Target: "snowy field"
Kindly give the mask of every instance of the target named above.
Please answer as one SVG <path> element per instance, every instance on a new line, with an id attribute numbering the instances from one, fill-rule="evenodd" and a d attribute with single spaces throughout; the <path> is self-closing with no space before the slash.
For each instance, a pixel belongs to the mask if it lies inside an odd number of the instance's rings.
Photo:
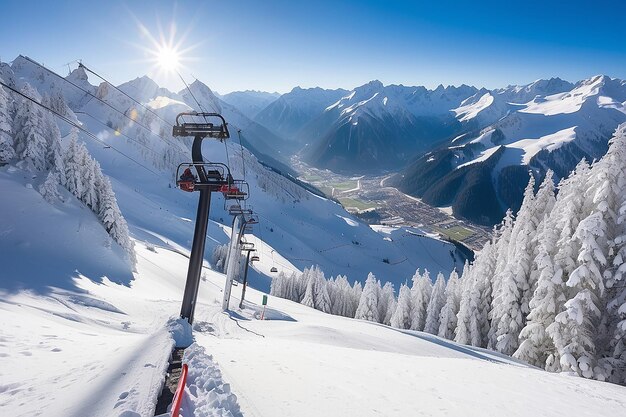
<path id="1" fill-rule="evenodd" d="M 195 352 L 192 361 L 193 389 L 186 392 L 183 415 L 226 415 L 206 412 L 215 405 L 243 416 L 399 416 L 414 415 L 437 416 L 539 416 L 620 416 L 626 408 L 626 387 L 544 372 L 483 350 L 465 347 L 419 332 L 401 331 L 377 324 L 329 315 L 288 301 L 271 297 L 265 321 L 259 320 L 261 293 L 250 288 L 245 308 L 225 315 L 220 309 L 224 275 L 205 269 L 194 328 L 195 348 L 203 347 L 207 356 Z M 137 242 L 138 272 L 129 287 L 107 280 L 97 284 L 85 277 L 76 277 L 77 291 L 56 290 L 44 295 L 22 292 L 0 294 L 0 314 L 3 324 L 0 330 L 0 415 L 22 416 L 131 417 L 152 415 L 173 340 L 168 330 L 168 320 L 178 314 L 188 259 L 175 252 L 157 248 L 156 252 Z M 231 306 L 236 307 L 241 286 L 234 288 Z M 200 392 L 201 387 L 219 390 L 218 396 Z M 197 364 L 212 370 L 202 374 Z M 202 378 L 212 379 L 208 386 Z"/>

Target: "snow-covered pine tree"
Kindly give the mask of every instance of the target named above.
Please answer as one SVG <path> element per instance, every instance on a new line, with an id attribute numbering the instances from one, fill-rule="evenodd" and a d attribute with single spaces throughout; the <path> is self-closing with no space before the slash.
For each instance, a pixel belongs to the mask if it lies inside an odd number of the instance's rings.
<path id="1" fill-rule="evenodd" d="M 570 256 L 573 244 L 571 240 L 573 231 L 572 224 L 579 224 L 578 213 L 584 193 L 580 186 L 583 182 L 576 175 L 589 168 L 583 160 L 575 172 L 567 179 L 562 180 L 559 185 L 559 194 L 551 212 L 545 214 L 543 222 L 537 229 L 535 252 L 531 280 L 536 280 L 536 288 L 529 303 L 530 312 L 525 326 L 520 333 L 520 345 L 513 356 L 550 371 L 560 370 L 559 354 L 547 329 L 554 321 L 557 314 L 564 310 L 566 288 L 564 277 L 567 278 L 572 271 L 576 261 Z"/>
<path id="2" fill-rule="evenodd" d="M 454 269 L 449 277 L 445 290 L 445 296 L 446 300 L 440 314 L 440 324 L 438 332 L 438 336 L 451 340 L 453 341 L 457 324 L 457 315 L 459 310 L 460 304 L 461 289 L 458 274 Z"/>
<path id="3" fill-rule="evenodd" d="M 442 273 L 438 273 L 436 281 L 433 287 L 427 310 L 427 314 L 425 324 L 424 331 L 436 335 L 439 329 L 440 321 L 439 317 L 446 300 L 445 295 L 445 290 L 446 284 L 445 279 Z"/>
<path id="4" fill-rule="evenodd" d="M 228 244 L 221 245 L 216 245 L 212 253 L 212 264 L 217 271 L 220 272 L 225 273 L 226 265 L 226 261 L 228 250 Z"/>
<path id="5" fill-rule="evenodd" d="M 97 163 L 90 155 L 84 144 L 82 142 L 78 144 L 79 155 L 81 157 L 79 161 L 80 165 L 80 173 L 84 187 L 81 194 L 76 196 L 82 201 L 93 211 L 97 213 L 99 212 L 98 190 L 96 182 L 96 170 L 100 171 L 99 164 L 96 166 Z"/>
<path id="6" fill-rule="evenodd" d="M 542 234 L 542 229 L 544 226 L 544 219 L 551 213 L 556 201 L 553 174 L 552 170 L 548 170 L 542 183 L 535 197 L 534 203 L 531 208 L 532 212 L 531 220 L 534 224 L 534 232 L 530 239 L 530 244 L 528 250 L 531 254 L 530 271 L 528 275 L 528 285 L 522 296 L 522 310 L 527 317 L 530 311 L 529 303 L 537 285 L 539 273 L 534 262 L 539 252 L 539 239 Z"/>
<path id="7" fill-rule="evenodd" d="M 607 344 L 602 360 L 609 362 L 614 372 L 608 377 L 611 382 L 626 384 L 626 193 L 624 179 L 624 175 L 626 159 L 626 125 L 621 125 L 617 130 L 610 144 L 609 152 L 614 153 L 621 162 L 619 169 L 621 173 L 616 184 L 619 198 L 618 202 L 617 219 L 614 242 L 616 255 L 613 259 L 609 276 L 605 278 L 606 282 L 607 314 L 607 325 L 610 338 Z"/>
<path id="8" fill-rule="evenodd" d="M 597 365 L 594 370 L 595 379 L 615 381 L 620 379 L 619 373 L 623 372 L 625 363 L 614 356 L 613 346 L 618 324 L 621 320 L 618 309 L 624 291 L 621 285 L 615 285 L 615 265 L 624 261 L 617 258 L 619 251 L 618 243 L 622 234 L 619 229 L 619 213 L 624 204 L 626 197 L 626 123 L 617 129 L 609 144 L 609 149 L 605 156 L 594 167 L 596 174 L 592 176 L 591 189 L 596 191 L 593 197 L 594 208 L 600 213 L 606 226 L 604 239 L 597 239 L 600 246 L 605 248 L 606 267 L 601 269 L 605 290 L 602 295 L 600 325 L 596 329 Z"/>
<path id="9" fill-rule="evenodd" d="M 43 114 L 44 130 L 44 135 L 47 141 L 46 164 L 46 169 L 58 172 L 60 176 L 64 174 L 63 160 L 61 142 L 61 134 L 54 117 L 51 113 L 46 112 Z M 43 95 L 42 102 L 47 108 L 52 106 L 50 97 L 48 95 Z M 60 183 L 63 183 L 61 178 Z"/>
<path id="10" fill-rule="evenodd" d="M 353 290 L 346 276 L 339 275 L 336 281 L 341 293 L 341 307 L 338 314 L 345 317 L 354 317 L 355 310 L 353 306 L 356 304 L 354 300 Z"/>
<path id="11" fill-rule="evenodd" d="M 497 301 L 497 296 L 500 292 L 501 284 L 501 279 L 509 261 L 509 247 L 511 243 L 511 239 L 514 223 L 514 217 L 512 212 L 509 208 L 506 213 L 504 219 L 495 233 L 496 237 L 494 247 L 496 258 L 495 270 L 492 279 L 492 292 L 491 297 L 492 303 L 490 311 L 493 311 L 494 305 Z M 502 318 L 489 314 L 490 328 L 488 334 L 488 348 L 494 349 L 497 342 L 497 338 L 496 331 L 498 327 L 498 322 Z"/>
<path id="12" fill-rule="evenodd" d="M 113 239 L 126 251 L 133 266 L 136 264 L 136 256 L 134 250 L 134 243 L 131 239 L 126 221 L 122 215 L 116 200 L 110 181 L 107 177 L 103 177 L 101 188 L 99 190 L 100 210 L 97 214 L 105 229 Z"/>
<path id="13" fill-rule="evenodd" d="M 312 271 L 312 279 L 315 279 L 314 290 L 315 291 L 314 300 L 315 308 L 326 313 L 331 313 L 331 303 L 329 295 L 327 289 L 327 282 L 325 277 L 319 266 L 315 266 Z"/>
<path id="14" fill-rule="evenodd" d="M 60 200 L 61 197 L 57 187 L 58 185 L 58 173 L 50 171 L 47 176 L 45 181 L 40 185 L 39 190 L 40 193 L 45 200 L 51 203 Z"/>
<path id="15" fill-rule="evenodd" d="M 10 110 L 9 100 L 13 100 L 1 85 L 0 87 L 0 165 L 7 163 L 15 157 L 15 151 L 13 145 L 12 130 L 13 120 Z"/>
<path id="16" fill-rule="evenodd" d="M 301 301 L 301 304 L 315 309 L 315 288 L 316 280 L 313 273 L 313 265 L 311 269 L 305 268 L 303 272 L 302 278 L 306 284 L 305 289 L 304 295 Z"/>
<path id="17" fill-rule="evenodd" d="M 351 289 L 351 293 L 350 314 L 347 316 L 355 318 L 357 309 L 359 305 L 363 289 L 362 282 L 356 281 L 353 285 Z"/>
<path id="18" fill-rule="evenodd" d="M 519 347 L 519 333 L 524 326 L 527 312 L 523 308 L 523 300 L 525 292 L 530 290 L 529 276 L 532 259 L 531 258 L 530 241 L 537 223 L 533 217 L 534 213 L 533 209 L 535 202 L 534 187 L 535 181 L 532 175 L 524 193 L 524 198 L 512 231 L 511 242 L 509 246 L 509 263 L 500 277 L 497 278 L 501 280 L 498 293 L 493 301 L 493 316 L 500 318 L 495 331 L 497 341 L 495 347 L 497 351 L 510 355 Z"/>
<path id="19" fill-rule="evenodd" d="M 285 298 L 285 283 L 286 279 L 285 275 L 282 270 L 277 276 L 273 277 L 271 282 L 270 289 L 270 295 L 276 297 Z"/>
<path id="20" fill-rule="evenodd" d="M 44 133 L 44 116 L 41 108 L 31 101 L 23 98 L 20 102 L 14 121 L 14 146 L 17 158 L 26 162 L 28 168 L 37 171 L 41 171 L 46 169 L 47 142 Z M 22 93 L 29 97 L 36 98 L 38 94 L 27 82 L 21 90 Z"/>
<path id="21" fill-rule="evenodd" d="M 410 329 L 412 317 L 412 305 L 413 301 L 410 288 L 406 285 L 402 284 L 400 288 L 397 302 L 395 310 L 390 320 L 391 326 L 402 329 Z"/>
<path id="22" fill-rule="evenodd" d="M 557 315 L 553 324 L 547 329 L 553 334 L 556 347 L 560 353 L 560 360 L 562 369 L 572 371 L 579 375 L 589 378 L 594 377 L 596 362 L 596 355 L 595 330 L 600 323 L 601 315 L 601 303 L 604 286 L 601 270 L 606 264 L 603 245 L 606 227 L 600 212 L 595 212 L 580 222 L 574 236 L 581 244 L 581 251 L 578 258 L 580 265 L 572 273 L 567 281 L 567 285 L 575 295 L 565 303 L 565 310 Z"/>
<path id="23" fill-rule="evenodd" d="M 335 278 L 331 276 L 327 280 L 326 287 L 330 301 L 331 309 L 330 314 L 339 315 L 337 312 L 340 303 L 339 296 L 339 292 Z"/>
<path id="24" fill-rule="evenodd" d="M 554 345 L 545 329 L 553 322 L 556 314 L 561 311 L 565 303 L 564 284 L 562 277 L 562 269 L 555 268 L 553 257 L 558 236 L 558 231 L 555 226 L 556 215 L 546 216 L 538 241 L 538 249 L 534 261 L 537 278 L 537 287 L 529 304 L 530 312 L 527 318 L 527 323 L 520 333 L 520 344 L 513 356 L 539 367 L 545 367 L 553 364 L 556 353 Z M 560 209 L 559 204 L 555 208 Z"/>
<path id="25" fill-rule="evenodd" d="M 418 268 L 412 279 L 413 284 L 411 289 L 413 298 L 413 313 L 411 329 L 420 331 L 424 330 L 426 320 L 428 304 L 430 300 L 430 296 L 432 292 L 432 284 L 428 270 L 425 270 L 423 275 L 420 275 Z"/>
<path id="26" fill-rule="evenodd" d="M 472 334 L 471 329 L 480 327 L 477 323 L 478 313 L 476 305 L 470 303 L 471 299 L 470 295 L 474 284 L 474 279 L 472 271 L 473 267 L 466 262 L 463 271 L 460 281 L 461 291 L 459 310 L 457 317 L 457 326 L 455 332 L 455 336 L 454 340 L 458 343 L 463 344 L 471 344 L 472 338 Z"/>
<path id="27" fill-rule="evenodd" d="M 380 292 L 379 300 L 378 304 L 379 312 L 379 318 L 381 321 L 381 323 L 389 325 L 391 317 L 395 308 L 395 302 L 394 288 L 392 283 L 386 282 L 382 288 Z"/>
<path id="28" fill-rule="evenodd" d="M 369 273 L 364 286 L 355 315 L 356 319 L 366 320 L 376 322 L 380 322 L 380 319 L 378 307 L 380 288 L 379 284 L 374 275 L 375 274 Z"/>
<path id="29" fill-rule="evenodd" d="M 80 167 L 79 162 L 79 155 L 77 155 L 78 149 L 78 129 L 72 129 L 67 137 L 67 145 L 63 153 L 63 164 L 65 173 L 64 177 L 65 179 L 65 183 L 61 183 L 68 191 L 74 195 L 77 195 L 77 190 L 82 187 L 82 179 L 78 177 L 77 173 L 78 173 Z"/>

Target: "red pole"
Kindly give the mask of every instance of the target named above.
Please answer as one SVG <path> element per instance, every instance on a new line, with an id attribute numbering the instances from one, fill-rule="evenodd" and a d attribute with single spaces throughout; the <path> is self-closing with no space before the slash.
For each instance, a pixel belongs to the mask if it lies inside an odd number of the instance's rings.
<path id="1" fill-rule="evenodd" d="M 185 387 L 188 370 L 188 365 L 183 363 L 181 376 L 179 380 L 177 388 L 173 398 L 172 404 L 171 415 L 173 417 L 179 417 L 179 412 Z"/>

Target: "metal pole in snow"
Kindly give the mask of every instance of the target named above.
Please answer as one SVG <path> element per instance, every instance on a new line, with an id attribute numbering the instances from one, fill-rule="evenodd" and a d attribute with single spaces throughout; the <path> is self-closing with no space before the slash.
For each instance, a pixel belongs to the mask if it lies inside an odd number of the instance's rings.
<path id="1" fill-rule="evenodd" d="M 247 276 L 249 267 L 251 250 L 247 250 L 246 261 L 246 262 L 243 281 L 241 299 L 240 298 L 239 308 L 243 308 L 243 304 L 245 296 L 246 289 L 247 283 Z"/>
<path id="2" fill-rule="evenodd" d="M 229 303 L 235 271 L 239 256 L 239 244 L 241 228 L 240 223 L 243 217 L 243 214 L 237 214 L 234 220 L 231 234 L 231 238 L 229 248 L 229 256 L 227 260 L 227 271 L 222 308 L 223 311 L 227 311 L 229 307 Z"/>
<path id="3" fill-rule="evenodd" d="M 194 235 L 183 299 L 180 315 L 192 325 L 199 287 L 205 247 L 211 198 L 211 191 L 203 188 L 200 192 Z M 201 151 L 202 136 L 196 136 L 193 143 L 192 150 L 193 163 L 202 163 L 203 159 Z M 197 171 L 201 181 L 206 182 L 207 180 L 204 168 L 200 166 Z"/>

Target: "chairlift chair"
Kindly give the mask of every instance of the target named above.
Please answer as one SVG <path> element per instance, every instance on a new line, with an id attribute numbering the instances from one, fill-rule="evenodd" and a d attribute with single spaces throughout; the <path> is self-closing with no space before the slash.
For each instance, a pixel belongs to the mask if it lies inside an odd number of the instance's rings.
<path id="1" fill-rule="evenodd" d="M 224 118 L 219 113 L 193 112 L 182 112 L 176 118 L 176 124 L 173 128 L 172 133 L 173 136 L 196 137 L 202 138 L 207 137 L 218 139 L 221 141 L 230 137 L 227 124 Z M 189 122 L 184 121 L 185 115 L 195 121 Z"/>
<path id="2" fill-rule="evenodd" d="M 176 176 L 177 187 L 186 192 L 192 192 L 204 187 L 208 187 L 212 191 L 218 191 L 221 187 L 225 185 L 225 177 L 229 172 L 228 168 L 225 164 L 205 162 L 191 162 L 187 163 L 182 163 L 177 167 Z M 192 168 L 196 172 L 193 174 Z M 205 177 L 205 181 L 201 180 Z"/>
<path id="3" fill-rule="evenodd" d="M 272 267 L 270 270 L 270 272 L 274 273 L 278 272 L 277 268 L 276 267 Z"/>
<path id="4" fill-rule="evenodd" d="M 247 182 L 242 180 L 233 180 L 221 186 L 219 191 L 223 194 L 226 200 L 246 200 L 249 195 L 249 186 Z"/>
<path id="5" fill-rule="evenodd" d="M 252 262 L 260 261 L 260 257 L 257 255 L 253 255 L 250 259 L 251 263 Z"/>

